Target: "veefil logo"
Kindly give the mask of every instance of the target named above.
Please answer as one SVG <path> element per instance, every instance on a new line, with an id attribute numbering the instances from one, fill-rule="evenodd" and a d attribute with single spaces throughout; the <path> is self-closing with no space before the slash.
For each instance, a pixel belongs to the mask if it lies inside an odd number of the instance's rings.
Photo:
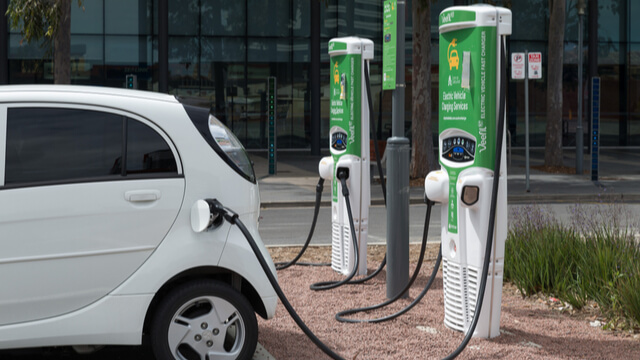
<path id="1" fill-rule="evenodd" d="M 445 11 L 440 14 L 439 21 L 439 26 L 455 23 L 468 22 L 472 22 L 476 20 L 476 15 L 475 11 L 461 10 L 448 10 L 450 11 Z"/>
<path id="2" fill-rule="evenodd" d="M 455 12 L 451 11 L 453 12 L 442 13 L 441 15 L 440 24 L 446 24 L 452 22 L 453 22 L 454 16 L 455 16 Z"/>
<path id="3" fill-rule="evenodd" d="M 329 42 L 328 51 L 330 52 L 340 50 L 346 50 L 347 48 L 347 44 L 343 42 L 334 41 L 330 41 L 332 42 Z"/>

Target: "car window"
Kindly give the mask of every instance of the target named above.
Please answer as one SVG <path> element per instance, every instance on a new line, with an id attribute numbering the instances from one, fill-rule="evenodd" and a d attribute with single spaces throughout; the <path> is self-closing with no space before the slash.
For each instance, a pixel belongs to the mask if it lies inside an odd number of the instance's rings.
<path id="1" fill-rule="evenodd" d="M 154 173 L 177 173 L 177 164 L 171 149 L 161 136 L 155 131 L 146 125 L 132 119 L 128 119 L 127 126 L 127 141 L 126 174 Z"/>
<path id="2" fill-rule="evenodd" d="M 123 116 L 94 111 L 54 108 L 9 108 L 7 116 L 7 154 L 5 172 L 5 185 L 24 183 L 60 181 L 64 180 L 120 175 L 117 159 L 122 152 Z"/>
<path id="3" fill-rule="evenodd" d="M 170 148 L 163 138 L 154 130 L 141 122 L 117 114 L 88 110 L 56 108 L 25 108 L 8 108 L 7 117 L 7 126 L 5 186 L 35 183 L 43 183 L 94 180 L 110 180 L 123 179 L 131 175 L 152 173 L 177 174 L 176 160 Z M 127 167 L 122 169 L 123 159 Z"/>

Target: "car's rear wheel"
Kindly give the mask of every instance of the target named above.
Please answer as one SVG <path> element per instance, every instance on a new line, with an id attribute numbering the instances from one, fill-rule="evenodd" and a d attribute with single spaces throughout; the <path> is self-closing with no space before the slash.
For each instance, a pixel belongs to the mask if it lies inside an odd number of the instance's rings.
<path id="1" fill-rule="evenodd" d="M 157 359 L 202 360 L 227 359 L 251 359 L 256 347 L 258 334 L 257 320 L 254 311 L 245 297 L 225 283 L 204 280 L 187 283 L 177 288 L 167 295 L 158 307 L 150 329 L 151 346 Z"/>

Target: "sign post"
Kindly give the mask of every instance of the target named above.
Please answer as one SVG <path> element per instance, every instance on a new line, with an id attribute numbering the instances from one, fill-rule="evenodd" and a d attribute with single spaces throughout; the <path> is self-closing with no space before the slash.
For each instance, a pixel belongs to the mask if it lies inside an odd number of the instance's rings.
<path id="1" fill-rule="evenodd" d="M 530 192 L 530 173 L 529 128 L 529 105 L 528 82 L 529 79 L 538 79 L 542 78 L 542 57 L 540 52 L 534 52 L 530 53 L 526 49 L 524 53 L 512 53 L 512 79 L 518 80 L 523 78 L 524 82 L 525 114 L 525 150 L 526 184 L 526 192 Z"/>
<path id="2" fill-rule="evenodd" d="M 525 113 L 525 158 L 526 180 L 526 186 L 525 191 L 530 193 L 530 171 L 529 136 L 529 107 L 528 84 L 528 67 L 527 62 L 528 56 L 528 52 L 526 49 L 525 52 L 512 53 L 512 79 L 518 80 L 523 79 L 524 81 L 524 91 Z"/>
<path id="3" fill-rule="evenodd" d="M 527 69 L 525 77 L 525 126 L 526 138 L 525 142 L 526 152 L 526 192 L 530 192 L 530 155 L 529 132 L 529 104 L 528 83 L 529 79 L 542 79 L 542 71 L 541 52 L 534 52 L 530 53 L 525 49 L 525 55 L 527 63 Z"/>

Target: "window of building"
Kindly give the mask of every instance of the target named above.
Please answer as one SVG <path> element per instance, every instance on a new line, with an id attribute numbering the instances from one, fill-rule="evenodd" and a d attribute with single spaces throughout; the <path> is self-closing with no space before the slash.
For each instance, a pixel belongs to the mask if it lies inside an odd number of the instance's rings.
<path id="1" fill-rule="evenodd" d="M 118 115 L 104 112 L 74 109 L 52 108 L 12 108 L 8 110 L 5 179 L 5 185 L 15 185 L 37 183 L 69 182 L 100 179 L 113 180 L 132 174 L 157 173 L 177 173 L 176 161 L 168 145 L 158 133 L 141 122 Z M 126 171 L 122 171 L 124 127 L 127 123 Z"/>
<path id="2" fill-rule="evenodd" d="M 203 36 L 245 36 L 247 24 L 246 21 L 246 2 L 235 0 L 201 0 L 201 31 Z"/>
<path id="3" fill-rule="evenodd" d="M 286 37 L 290 36 L 291 22 L 291 5 L 289 1 L 280 1 L 272 2 L 261 0 L 247 0 L 247 19 L 251 19 L 247 24 L 248 36 L 269 37 Z"/>

